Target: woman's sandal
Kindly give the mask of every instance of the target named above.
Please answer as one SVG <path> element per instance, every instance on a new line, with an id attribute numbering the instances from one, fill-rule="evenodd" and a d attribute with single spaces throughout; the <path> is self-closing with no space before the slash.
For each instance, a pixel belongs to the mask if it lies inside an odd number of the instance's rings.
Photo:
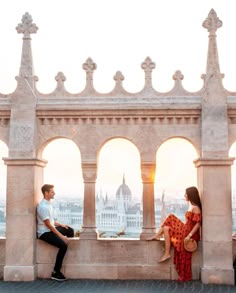
<path id="1" fill-rule="evenodd" d="M 171 258 L 171 255 L 170 255 L 166 257 L 163 257 L 157 262 L 160 263 L 164 262 Z"/>

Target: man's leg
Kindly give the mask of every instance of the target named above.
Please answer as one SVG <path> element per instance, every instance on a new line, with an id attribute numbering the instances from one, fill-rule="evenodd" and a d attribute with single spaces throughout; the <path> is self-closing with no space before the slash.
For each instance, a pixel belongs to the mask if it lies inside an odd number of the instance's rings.
<path id="1" fill-rule="evenodd" d="M 59 231 L 59 232 L 65 236 L 67 236 L 69 238 L 73 238 L 74 236 L 74 232 L 73 228 L 72 228 L 68 226 L 67 228 L 59 226 L 55 228 Z"/>
<path id="2" fill-rule="evenodd" d="M 67 250 L 67 244 L 59 237 L 52 232 L 47 232 L 43 234 L 38 238 L 50 244 L 59 248 L 57 255 L 55 264 L 54 269 L 55 272 L 60 272 L 62 265 L 63 260 Z"/>

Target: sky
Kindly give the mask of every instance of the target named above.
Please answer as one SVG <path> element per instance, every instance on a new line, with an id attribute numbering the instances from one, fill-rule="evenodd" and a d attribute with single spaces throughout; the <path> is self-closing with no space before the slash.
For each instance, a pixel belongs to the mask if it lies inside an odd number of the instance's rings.
<path id="1" fill-rule="evenodd" d="M 235 78 L 236 74 L 236 43 L 234 39 L 236 24 L 235 12 L 236 4 L 235 0 L 200 0 L 196 1 L 182 0 L 115 0 L 52 0 L 46 1 L 40 0 L 2 0 L 0 15 L 0 33 L 1 37 L 0 58 L 0 93 L 9 93 L 15 90 L 16 84 L 15 77 L 18 73 L 21 55 L 22 37 L 14 30 L 25 12 L 29 12 L 39 29 L 37 33 L 32 35 L 32 45 L 35 74 L 39 79 L 37 86 L 38 90 L 43 93 L 52 92 L 56 85 L 55 78 L 57 72 L 63 71 L 67 78 L 65 86 L 69 92 L 76 93 L 82 91 L 85 84 L 85 73 L 81 66 L 90 56 L 98 66 L 94 74 L 95 88 L 100 92 L 110 92 L 114 86 L 113 76 L 119 69 L 125 77 L 124 86 L 129 92 L 136 92 L 142 89 L 144 82 L 144 75 L 141 64 L 148 55 L 157 65 L 153 72 L 153 85 L 159 91 L 169 91 L 173 86 L 172 76 L 176 70 L 181 70 L 184 76 L 183 86 L 190 91 L 196 91 L 202 87 L 201 73 L 205 73 L 208 39 L 208 31 L 201 26 L 207 16 L 212 7 L 223 22 L 223 27 L 217 31 L 217 35 L 221 72 L 225 74 L 224 85 L 229 90 L 236 90 Z"/>
<path id="2" fill-rule="evenodd" d="M 15 28 L 20 22 L 25 11 L 31 14 L 33 21 L 39 28 L 36 34 L 32 34 L 32 47 L 35 75 L 40 79 L 37 83 L 37 89 L 42 93 L 50 93 L 56 86 L 55 77 L 59 71 L 63 72 L 67 78 L 65 86 L 70 93 L 77 93 L 82 91 L 85 85 L 85 73 L 81 66 L 90 56 L 97 65 L 97 69 L 94 73 L 94 86 L 98 92 L 110 92 L 114 86 L 113 76 L 119 69 L 125 77 L 123 84 L 126 90 L 132 92 L 139 92 L 144 87 L 144 73 L 140 66 L 148 55 L 155 62 L 156 67 L 153 71 L 153 87 L 160 92 L 170 91 L 174 84 L 172 77 L 176 70 L 180 70 L 184 76 L 183 85 L 186 90 L 191 91 L 199 90 L 202 86 L 201 74 L 205 73 L 207 59 L 208 31 L 201 26 L 213 7 L 224 26 L 217 30 L 218 48 L 221 72 L 225 74 L 223 82 L 226 89 L 236 92 L 236 43 L 234 39 L 236 34 L 235 0 L 200 0 L 196 1 L 182 0 L 86 0 L 20 0 L 2 0 L 0 12 L 0 33 L 1 37 L 0 56 L 0 92 L 4 94 L 14 92 L 16 85 L 15 76 L 18 75 L 20 63 L 22 46 L 22 35 L 18 34 Z M 44 159 L 50 159 L 50 163 L 45 171 L 45 179 L 58 184 L 58 190 L 62 191 L 65 185 L 60 184 L 60 172 L 67 170 L 69 175 L 70 165 L 65 162 L 63 169 L 57 167 L 58 154 L 54 154 L 53 144 L 45 148 Z M 116 179 L 116 184 L 121 184 L 124 172 L 129 185 L 133 188 L 136 184 L 137 191 L 140 195 L 141 185 L 131 179 L 125 163 L 121 163 Z M 126 152 L 132 160 L 134 166 L 139 163 L 139 157 L 133 145 L 126 144 Z M 109 172 L 109 163 L 106 167 L 101 163 L 105 176 L 99 175 L 98 182 L 98 190 L 103 182 L 112 181 Z M 78 167 L 64 182 L 78 181 L 78 191 L 80 187 L 81 170 L 78 162 Z M 105 156 L 101 151 L 101 157 L 111 155 L 109 162 L 115 164 L 112 160 L 114 156 L 113 150 L 117 154 L 117 146 L 113 145 L 113 149 L 106 153 L 114 142 L 104 147 Z M 80 155 L 78 149 L 71 151 L 77 146 L 65 144 L 75 156 L 67 160 L 80 162 Z M 133 178 L 140 178 L 140 170 L 133 174 Z M 122 150 L 124 142 L 120 141 L 118 147 Z M 190 154 L 194 158 L 194 151 L 189 147 Z M 49 169 L 58 170 L 58 174 Z M 123 155 L 124 162 L 128 160 Z M 163 182 L 163 189 L 167 188 Z M 193 175 L 191 180 L 195 180 Z M 73 190 L 77 190 L 77 185 Z"/>

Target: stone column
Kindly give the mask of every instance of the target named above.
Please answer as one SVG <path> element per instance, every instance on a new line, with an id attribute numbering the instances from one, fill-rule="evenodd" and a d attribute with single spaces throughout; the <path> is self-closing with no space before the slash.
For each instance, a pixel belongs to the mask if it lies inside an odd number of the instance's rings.
<path id="1" fill-rule="evenodd" d="M 45 161 L 41 161 L 37 159 L 21 159 L 6 158 L 4 160 L 7 167 L 7 193 L 6 210 L 7 214 L 6 223 L 6 259 L 4 269 L 4 281 L 32 281 L 37 277 L 36 270 L 36 207 L 39 195 L 41 193 L 40 189 L 42 182 L 42 169 L 45 165 Z"/>
<path id="2" fill-rule="evenodd" d="M 201 278 L 204 283 L 233 284 L 234 274 L 232 267 L 232 215 L 230 212 L 232 208 L 231 205 L 231 166 L 233 162 L 233 158 L 226 158 L 224 159 L 199 159 L 195 161 L 196 167 L 198 168 L 199 190 L 202 195 L 202 216 L 203 220 L 202 225 L 202 240 L 203 246 L 202 256 L 203 264 L 201 272 Z"/>
<path id="3" fill-rule="evenodd" d="M 203 209 L 202 210 L 203 219 L 202 232 L 202 244 L 203 252 L 201 278 L 203 283 L 234 284 L 234 279 L 232 245 L 232 218 L 231 195 L 231 165 L 233 160 L 228 157 L 229 145 L 229 130 L 228 119 L 227 92 L 224 88 L 222 82 L 223 75 L 220 71 L 218 52 L 216 37 L 216 32 L 223 24 L 216 14 L 212 8 L 202 26 L 206 28 L 209 34 L 208 39 L 209 40 L 208 49 L 206 73 L 203 77 L 204 81 L 204 85 L 202 95 L 201 136 L 201 157 L 195 162 L 198 169 L 199 188 L 202 196 Z"/>
<path id="4" fill-rule="evenodd" d="M 95 195 L 95 186 L 97 175 L 97 167 L 96 163 L 82 163 L 82 169 L 84 181 L 84 201 L 83 222 L 83 226 L 82 230 L 80 234 L 80 239 L 97 239 L 96 222 L 96 216 Z"/>
<path id="5" fill-rule="evenodd" d="M 143 223 L 142 232 L 140 235 L 140 240 L 145 239 L 151 235 L 156 231 L 155 225 L 155 221 L 154 200 L 154 183 L 155 175 L 156 163 L 150 162 L 143 162 L 145 163 L 141 163 L 141 170 L 143 185 Z"/>
<path id="6" fill-rule="evenodd" d="M 27 12 L 22 16 L 22 21 L 16 28 L 17 32 L 23 35 L 23 41 L 20 70 L 17 79 L 17 88 L 10 96 L 11 113 L 9 135 L 9 157 L 4 160 L 7 165 L 7 207 L 6 240 L 6 260 L 4 270 L 4 280 L 9 281 L 33 281 L 36 277 L 36 262 L 35 258 L 36 252 L 36 247 L 35 243 L 36 235 L 36 207 L 42 181 L 42 169 L 45 165 L 45 162 L 37 159 L 37 138 L 38 124 L 36 116 L 36 111 L 37 97 L 35 93 L 35 81 L 38 79 L 34 75 L 31 45 L 31 34 L 36 33 L 38 28 L 33 22 L 32 18 Z"/>

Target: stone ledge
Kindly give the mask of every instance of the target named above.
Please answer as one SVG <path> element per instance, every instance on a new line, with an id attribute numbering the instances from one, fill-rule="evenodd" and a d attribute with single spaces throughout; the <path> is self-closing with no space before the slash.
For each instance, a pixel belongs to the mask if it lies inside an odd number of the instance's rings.
<path id="1" fill-rule="evenodd" d="M 163 241 L 143 241 L 136 239 L 109 239 L 87 240 L 79 240 L 79 238 L 70 239 L 68 250 L 64 262 L 63 270 L 67 277 L 73 279 L 78 278 L 87 278 L 94 279 L 98 278 L 143 279 L 177 279 L 177 274 L 175 268 L 171 260 L 163 264 L 157 264 L 157 260 L 160 256 L 164 247 Z M 36 249 L 37 267 L 38 271 L 37 278 L 49 278 L 54 265 L 57 250 L 52 246 L 40 240 L 36 240 Z M 200 279 L 201 263 L 201 245 L 193 255 L 192 264 L 193 279 L 196 280 Z M 5 263 L 5 246 L 6 238 L 0 237 L 0 277 L 2 280 Z M 236 258 L 236 241 L 233 241 L 233 258 Z M 127 254 L 131 256 L 138 253 L 137 257 L 127 258 Z M 99 252 L 100 256 L 97 255 Z"/>
<path id="2" fill-rule="evenodd" d="M 162 256 L 164 245 L 164 241 L 145 241 L 134 239 L 117 239 L 81 240 L 75 238 L 70 240 L 67 253 L 63 263 L 63 271 L 69 279 L 75 279 L 85 278 L 92 279 L 174 279 L 178 278 L 172 259 L 159 265 L 157 261 Z M 37 256 L 38 278 L 49 278 L 54 265 L 57 249 L 41 240 L 37 240 Z M 198 249 L 193 255 L 193 279 L 199 280 L 200 276 L 201 260 L 200 245 Z M 172 256 L 173 258 L 173 249 Z"/>

